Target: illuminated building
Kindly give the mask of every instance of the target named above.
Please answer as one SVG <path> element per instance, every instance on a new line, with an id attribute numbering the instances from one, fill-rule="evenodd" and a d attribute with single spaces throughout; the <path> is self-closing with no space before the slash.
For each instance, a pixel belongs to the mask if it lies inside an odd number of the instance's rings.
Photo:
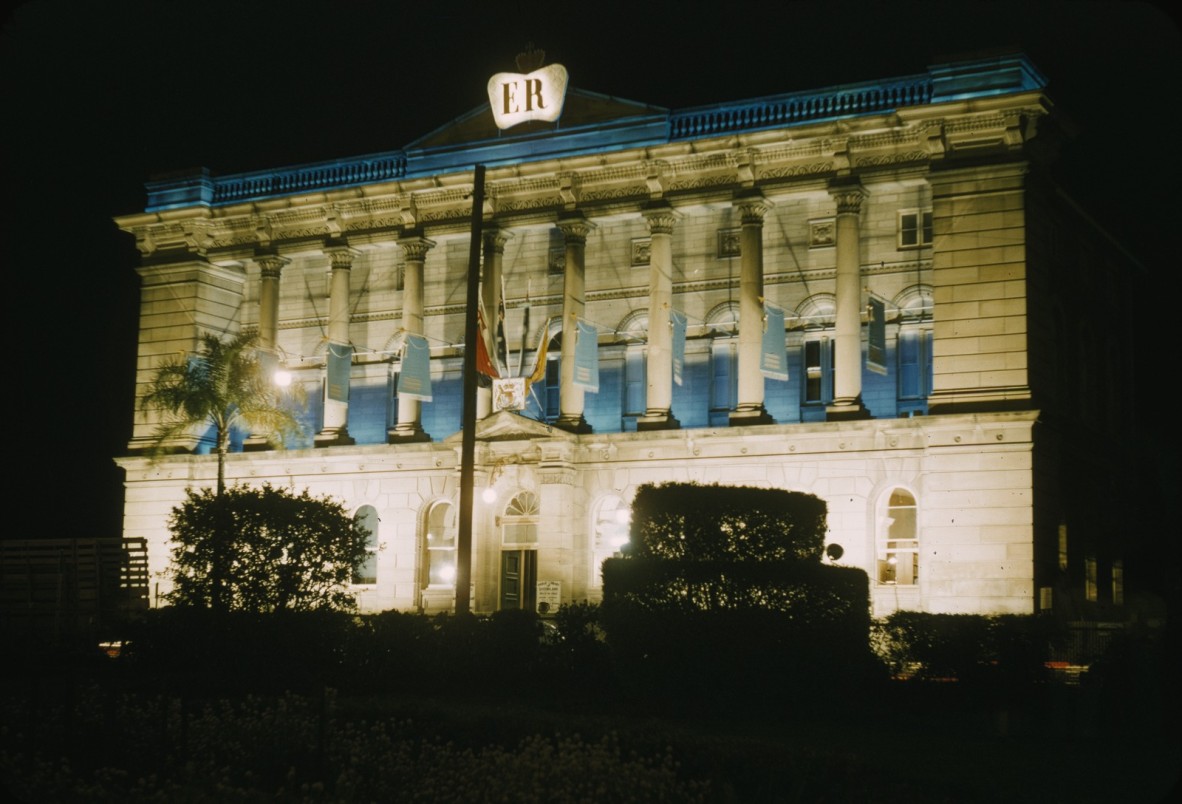
<path id="1" fill-rule="evenodd" d="M 954 612 L 1080 611 L 1121 602 L 1122 559 L 1104 501 L 1124 471 L 1116 452 L 1133 382 L 1118 359 L 1131 347 L 1089 314 L 1126 293 L 1118 275 L 1138 268 L 1044 177 L 1059 131 L 1042 75 L 1024 57 L 1010 53 L 937 65 L 922 74 L 675 111 L 570 88 L 550 98 L 556 68 L 495 76 L 485 105 L 397 151 L 224 177 L 197 172 L 152 181 L 146 211 L 117 219 L 141 250 L 140 389 L 163 357 L 195 349 L 199 333 L 253 331 L 307 392 L 306 440 L 268 451 L 240 432 L 226 466 L 228 482 L 271 483 L 332 495 L 376 527 L 375 554 L 356 587 L 364 610 L 446 610 L 452 606 L 459 482 L 462 363 L 475 165 L 485 165 L 481 294 L 493 360 L 502 308 L 505 376 L 536 375 L 520 412 L 498 408 L 490 388 L 479 392 L 472 581 L 474 611 L 599 599 L 599 565 L 627 536 L 627 505 L 639 484 L 674 480 L 778 487 L 817 494 L 829 504 L 829 542 L 842 546 L 841 563 L 868 571 L 876 615 L 900 608 Z M 212 486 L 217 468 L 205 433 L 194 433 L 184 454 L 149 460 L 154 420 L 137 414 L 126 470 L 125 536 L 147 538 L 151 567 L 167 590 L 167 516 L 189 486 Z M 429 351 L 430 400 L 406 394 L 414 349 Z M 579 334 L 595 341 L 593 366 L 577 360 Z M 498 384 L 496 398 L 512 399 L 522 388 Z"/>

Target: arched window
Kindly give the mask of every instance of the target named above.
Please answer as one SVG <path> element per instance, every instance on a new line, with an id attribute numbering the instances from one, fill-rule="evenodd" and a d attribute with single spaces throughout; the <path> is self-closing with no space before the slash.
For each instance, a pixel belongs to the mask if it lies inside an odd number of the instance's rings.
<path id="1" fill-rule="evenodd" d="M 877 582 L 884 584 L 911 585 L 918 583 L 919 574 L 917 518 L 917 508 L 915 499 L 911 493 L 901 488 L 895 488 L 886 496 L 877 520 Z"/>
<path id="2" fill-rule="evenodd" d="M 617 327 L 617 332 L 626 338 L 622 384 L 622 407 L 623 417 L 622 428 L 627 431 L 636 429 L 636 417 L 644 415 L 646 411 L 647 385 L 647 337 L 649 321 L 647 310 L 639 310 L 631 313 L 623 319 Z"/>
<path id="3" fill-rule="evenodd" d="M 897 388 L 898 414 L 902 416 L 927 413 L 927 400 L 932 391 L 933 377 L 932 290 L 927 286 L 912 286 L 897 296 L 894 302 L 899 311 L 900 321 L 897 343 Z"/>
<path id="4" fill-rule="evenodd" d="M 537 496 L 532 491 L 521 491 L 509 501 L 502 518 L 502 543 L 507 546 L 535 546 L 537 541 L 537 522 L 539 509 Z"/>
<path id="5" fill-rule="evenodd" d="M 366 559 L 354 569 L 352 580 L 353 584 L 375 584 L 377 580 L 377 558 L 379 518 L 377 510 L 372 505 L 364 505 L 354 514 L 354 521 L 366 530 L 368 534 L 366 538 Z"/>
<path id="6" fill-rule="evenodd" d="M 618 553 L 630 539 L 630 508 L 619 495 L 609 494 L 601 498 L 593 507 L 592 526 L 592 573 L 590 583 L 591 588 L 600 588 L 602 584 L 601 568 L 603 561 Z"/>
<path id="7" fill-rule="evenodd" d="M 706 316 L 706 327 L 711 337 L 710 365 L 711 369 L 710 408 L 710 421 L 712 425 L 726 425 L 729 419 L 729 413 L 734 410 L 737 404 L 738 362 L 738 332 L 739 304 L 733 300 L 715 306 Z"/>
<path id="8" fill-rule="evenodd" d="M 439 501 L 432 505 L 427 515 L 422 580 L 422 586 L 454 586 L 456 572 L 456 522 L 455 507 L 449 501 Z"/>

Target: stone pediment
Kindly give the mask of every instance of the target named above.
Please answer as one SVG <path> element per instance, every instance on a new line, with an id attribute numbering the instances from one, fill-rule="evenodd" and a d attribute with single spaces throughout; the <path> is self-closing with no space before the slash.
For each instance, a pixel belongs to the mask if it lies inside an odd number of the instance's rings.
<path id="1" fill-rule="evenodd" d="M 524 416 L 512 411 L 502 410 L 476 423 L 476 441 L 510 441 L 560 437 L 573 438 L 570 434 L 560 429 Z M 462 432 L 457 432 L 444 439 L 445 443 L 458 442 L 462 440 Z"/>
<path id="2" fill-rule="evenodd" d="M 561 117 L 556 123 L 534 122 L 524 123 L 502 132 L 496 125 L 491 109 L 486 103 L 474 109 L 407 145 L 406 150 L 427 150 L 495 139 L 504 139 L 526 135 L 536 136 L 548 132 L 560 133 L 564 129 L 605 124 L 666 114 L 668 109 L 578 89 L 570 88 L 566 96 Z"/>

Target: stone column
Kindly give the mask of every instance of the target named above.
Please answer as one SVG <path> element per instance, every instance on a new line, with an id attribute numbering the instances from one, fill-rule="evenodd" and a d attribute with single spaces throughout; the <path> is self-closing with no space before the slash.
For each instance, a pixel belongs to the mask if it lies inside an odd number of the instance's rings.
<path id="1" fill-rule="evenodd" d="M 764 321 L 763 296 L 762 230 L 764 217 L 771 204 L 757 192 L 736 197 L 733 205 L 739 209 L 742 228 L 740 238 L 740 279 L 737 400 L 736 410 L 729 415 L 729 425 L 734 426 L 768 424 L 774 422 L 764 407 L 765 394 L 763 377 L 760 368 Z"/>
<path id="2" fill-rule="evenodd" d="M 497 333 L 501 295 L 503 257 L 505 245 L 512 234 L 493 228 L 486 228 L 483 233 L 483 263 L 481 275 L 481 297 L 487 329 L 486 347 L 495 365 L 498 344 Z M 478 387 L 476 413 L 478 419 L 486 418 L 492 411 L 491 398 L 491 387 Z M 500 369 L 505 370 L 507 366 L 502 365 Z"/>
<path id="3" fill-rule="evenodd" d="M 258 253 L 254 258 L 260 269 L 259 309 L 258 318 L 258 347 L 261 353 L 268 355 L 269 365 L 264 366 L 264 370 L 278 367 L 278 314 L 280 279 L 282 267 L 290 261 L 271 253 Z M 245 440 L 243 447 L 244 451 L 255 451 L 267 449 L 270 445 L 265 437 L 257 434 L 253 434 Z M 275 377 L 268 377 L 269 381 L 273 382 Z"/>
<path id="4" fill-rule="evenodd" d="M 335 346 L 350 346 L 349 329 L 349 305 L 351 266 L 356 252 L 340 241 L 326 243 L 325 252 L 330 256 L 332 268 L 330 287 L 329 314 L 327 333 L 329 351 Z M 323 424 L 322 430 L 314 437 L 315 447 L 349 445 L 355 442 L 347 433 L 348 401 L 331 400 L 325 393 Z"/>
<path id="5" fill-rule="evenodd" d="M 666 204 L 659 204 L 643 213 L 649 227 L 651 237 L 649 270 L 650 276 L 646 377 L 647 381 L 645 414 L 637 419 L 637 430 L 679 429 L 681 423 L 671 415 L 672 389 L 672 334 L 671 325 L 673 260 L 672 255 L 672 232 L 678 213 Z"/>
<path id="6" fill-rule="evenodd" d="M 403 333 L 420 335 L 424 334 L 423 316 L 424 304 L 424 265 L 427 252 L 435 245 L 434 241 L 415 235 L 399 240 L 399 246 L 403 249 L 405 256 L 403 291 L 402 326 Z M 424 442 L 431 440 L 430 435 L 423 431 L 421 420 L 421 401 L 417 399 L 398 397 L 397 425 L 387 432 L 387 443 Z"/>
<path id="7" fill-rule="evenodd" d="M 573 384 L 575 361 L 575 348 L 577 333 L 577 320 L 583 316 L 585 305 L 585 243 L 588 235 L 596 226 L 579 215 L 559 219 L 557 226 L 563 232 L 565 241 L 565 262 L 560 373 L 560 415 L 555 424 L 560 428 L 574 433 L 586 433 L 592 430 L 584 417 L 584 389 Z"/>
<path id="8" fill-rule="evenodd" d="M 827 420 L 863 419 L 871 417 L 861 400 L 862 378 L 861 324 L 863 311 L 860 260 L 860 239 L 859 216 L 865 192 L 858 183 L 832 185 L 829 191 L 836 204 L 835 244 L 836 258 L 835 307 L 834 401 L 827 409 Z"/>

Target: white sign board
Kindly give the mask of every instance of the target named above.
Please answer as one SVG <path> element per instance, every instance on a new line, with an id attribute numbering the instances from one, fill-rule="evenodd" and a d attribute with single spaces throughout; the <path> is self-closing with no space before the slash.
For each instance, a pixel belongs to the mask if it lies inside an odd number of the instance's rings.
<path id="1" fill-rule="evenodd" d="M 561 604 L 561 581 L 538 581 L 536 588 L 536 603 L 538 614 L 552 614 L 556 613 Z"/>
<path id="2" fill-rule="evenodd" d="M 531 120 L 554 122 L 560 117 L 564 103 L 568 80 L 567 70 L 561 65 L 551 64 L 527 74 L 502 72 L 495 74 L 488 82 L 489 101 L 496 125 L 503 130 Z"/>

